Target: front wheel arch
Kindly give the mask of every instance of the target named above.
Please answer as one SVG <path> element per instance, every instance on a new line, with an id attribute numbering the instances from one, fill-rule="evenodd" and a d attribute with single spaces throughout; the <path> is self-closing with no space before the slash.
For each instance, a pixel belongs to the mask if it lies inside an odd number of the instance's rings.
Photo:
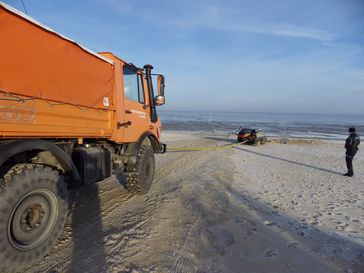
<path id="1" fill-rule="evenodd" d="M 150 146 L 153 148 L 154 152 L 155 153 L 159 153 L 160 149 L 158 138 L 152 133 L 150 132 L 145 132 L 139 139 L 135 147 L 137 153 L 140 150 L 144 144 L 145 146 L 149 141 Z"/>

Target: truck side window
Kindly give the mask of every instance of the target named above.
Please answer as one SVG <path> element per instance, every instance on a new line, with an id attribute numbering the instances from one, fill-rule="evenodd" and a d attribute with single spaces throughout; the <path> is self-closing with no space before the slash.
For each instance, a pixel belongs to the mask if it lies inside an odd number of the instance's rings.
<path id="1" fill-rule="evenodd" d="M 124 93 L 126 97 L 127 98 L 134 101 L 137 101 L 144 104 L 145 101 L 144 96 L 143 86 L 141 76 L 137 74 L 137 71 L 129 67 L 125 66 L 124 66 L 123 70 L 124 78 Z"/>
<path id="2" fill-rule="evenodd" d="M 144 90 L 143 80 L 142 75 L 139 74 L 138 77 L 138 87 L 139 93 L 138 91 L 139 97 L 139 102 L 144 104 L 145 103 Z"/>

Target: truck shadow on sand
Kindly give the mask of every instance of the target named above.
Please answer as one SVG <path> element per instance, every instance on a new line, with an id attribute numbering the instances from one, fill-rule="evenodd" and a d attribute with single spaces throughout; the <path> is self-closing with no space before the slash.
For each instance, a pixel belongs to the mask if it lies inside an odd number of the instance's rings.
<path id="1" fill-rule="evenodd" d="M 268 158 L 285 162 L 296 165 L 314 169 L 317 170 L 325 172 L 342 176 L 342 173 L 320 167 L 314 166 L 307 164 L 282 158 L 259 152 L 253 151 L 239 147 L 234 147 L 234 149 L 257 155 Z"/>
<path id="2" fill-rule="evenodd" d="M 69 267 L 65 272 L 69 273 L 90 272 L 104 272 L 106 267 L 106 256 L 104 247 L 106 242 L 105 237 L 105 231 L 102 222 L 102 206 L 100 194 L 101 195 L 99 183 L 113 183 L 113 187 L 120 185 L 120 187 L 124 188 L 125 182 L 125 178 L 123 174 L 114 175 L 102 181 L 92 184 L 88 184 L 81 187 L 71 190 L 70 203 L 71 217 L 70 221 L 72 232 L 72 238 L 73 244 L 71 260 Z M 131 198 L 126 193 L 124 198 Z"/>
<path id="3" fill-rule="evenodd" d="M 101 205 L 99 195 L 99 189 L 97 184 L 91 184 L 71 191 L 70 198 L 70 206 L 72 210 L 71 215 L 71 227 L 73 246 L 72 251 L 71 262 L 66 272 L 68 273 L 85 272 L 101 272 L 105 264 L 105 254 L 103 242 L 104 238 L 103 229 L 101 218 Z M 87 269 L 89 264 L 97 265 L 97 268 L 93 268 L 91 271 Z"/>
<path id="4" fill-rule="evenodd" d="M 100 184 L 107 184 L 117 188 L 118 186 L 123 187 L 125 183 L 125 177 L 122 175 L 113 176 L 104 180 L 91 184 L 85 184 L 79 187 L 71 188 L 69 194 L 69 214 L 63 234 L 47 256 L 37 264 L 27 268 L 25 272 L 71 273 L 90 272 L 98 273 L 99 272 L 107 272 L 107 252 L 105 249 L 107 238 L 108 227 L 104 227 L 102 220 L 105 215 L 107 215 L 109 208 L 105 206 L 105 198 L 102 200 L 102 195 L 105 190 Z M 119 191 L 126 194 L 121 197 L 124 201 L 132 197 L 123 188 Z"/>
<path id="5" fill-rule="evenodd" d="M 100 183 L 106 184 L 111 182 L 114 188 L 118 186 L 124 188 L 125 183 L 125 179 L 124 175 L 112 175 L 112 176 L 102 181 L 92 184 L 88 184 L 81 187 L 71 190 L 70 201 L 71 218 L 70 221 L 73 245 L 72 251 L 72 255 L 70 258 L 70 264 L 65 272 L 69 273 L 90 272 L 106 272 L 107 265 L 105 247 L 106 240 L 105 227 L 103 227 L 102 220 L 103 214 L 107 214 L 106 207 L 102 208 L 101 196 L 103 189 L 100 190 Z M 130 195 L 125 193 L 125 200 L 130 198 Z"/>

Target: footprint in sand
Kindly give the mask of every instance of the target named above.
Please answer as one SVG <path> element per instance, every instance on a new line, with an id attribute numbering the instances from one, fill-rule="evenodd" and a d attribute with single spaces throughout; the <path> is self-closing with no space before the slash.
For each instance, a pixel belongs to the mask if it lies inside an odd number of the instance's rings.
<path id="1" fill-rule="evenodd" d="M 245 234 L 244 238 L 249 239 L 256 237 L 256 229 L 254 228 L 252 229 L 250 229 L 246 231 L 246 236 Z"/>
<path id="2" fill-rule="evenodd" d="M 297 249 L 298 247 L 298 242 L 293 242 L 295 241 L 288 243 L 287 246 L 288 248 L 293 249 Z"/>
<path id="3" fill-rule="evenodd" d="M 225 254 L 225 248 L 226 248 L 235 243 L 234 237 L 228 230 L 224 229 L 217 233 L 219 234 L 215 234 L 216 238 L 219 238 L 213 244 L 214 249 L 221 255 Z"/>
<path id="4" fill-rule="evenodd" d="M 236 222 L 234 223 L 240 223 L 238 224 L 242 223 L 246 223 L 247 221 L 245 217 L 236 217 L 234 221 Z"/>
<path id="5" fill-rule="evenodd" d="M 277 251 L 273 249 L 267 248 L 264 253 L 265 256 L 269 258 L 271 258 L 277 256 L 278 256 L 278 252 Z"/>

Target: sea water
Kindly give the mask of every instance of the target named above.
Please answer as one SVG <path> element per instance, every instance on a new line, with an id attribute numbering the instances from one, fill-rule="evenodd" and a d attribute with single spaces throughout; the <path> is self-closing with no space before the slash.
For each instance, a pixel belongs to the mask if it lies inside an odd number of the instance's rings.
<path id="1" fill-rule="evenodd" d="M 163 126 L 163 130 L 180 131 L 197 131 L 206 132 L 211 131 L 218 132 L 235 133 L 240 128 L 249 128 L 260 129 L 264 131 L 269 135 L 274 136 L 297 137 L 323 138 L 326 139 L 342 139 L 347 137 L 347 131 L 349 127 L 356 127 L 359 134 L 364 135 L 364 115 L 338 114 L 305 114 L 283 113 L 268 113 L 236 112 L 210 112 L 176 111 L 161 111 L 159 113 Z"/>

